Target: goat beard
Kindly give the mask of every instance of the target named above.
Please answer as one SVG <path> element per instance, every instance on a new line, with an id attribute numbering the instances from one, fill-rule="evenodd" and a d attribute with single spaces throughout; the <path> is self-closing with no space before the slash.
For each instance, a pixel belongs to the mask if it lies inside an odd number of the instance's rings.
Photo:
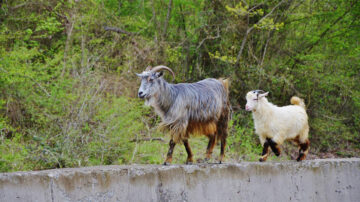
<path id="1" fill-rule="evenodd" d="M 157 92 L 156 94 L 150 94 L 146 96 L 145 96 L 144 100 L 145 98 L 145 104 L 146 106 L 150 106 L 155 107 L 156 103 L 156 100 L 158 96 Z"/>
<path id="2" fill-rule="evenodd" d="M 145 102 L 143 103 L 147 106 L 150 106 L 150 98 L 145 98 Z"/>
<path id="3" fill-rule="evenodd" d="M 154 99 L 153 97 L 145 97 L 144 100 L 145 98 L 145 103 L 143 103 L 147 106 L 152 106 L 154 102 L 153 98 Z"/>

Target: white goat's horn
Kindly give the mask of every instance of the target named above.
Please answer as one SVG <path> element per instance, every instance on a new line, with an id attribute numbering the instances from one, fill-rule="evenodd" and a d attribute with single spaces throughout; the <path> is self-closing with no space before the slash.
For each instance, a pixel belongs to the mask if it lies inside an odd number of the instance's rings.
<path id="1" fill-rule="evenodd" d="M 175 78 L 175 74 L 174 73 L 170 68 L 163 65 L 158 65 L 160 66 L 157 66 L 151 69 L 152 72 L 157 72 L 161 70 L 165 70 L 169 71 L 172 75 L 173 77 L 173 81 Z"/>
<path id="2" fill-rule="evenodd" d="M 145 69 L 145 71 L 149 71 L 153 68 L 150 66 L 149 66 Z"/>

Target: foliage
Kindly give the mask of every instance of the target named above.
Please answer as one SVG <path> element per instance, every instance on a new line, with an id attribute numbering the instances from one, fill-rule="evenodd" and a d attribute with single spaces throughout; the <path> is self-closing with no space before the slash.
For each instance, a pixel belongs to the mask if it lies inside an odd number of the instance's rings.
<path id="1" fill-rule="evenodd" d="M 282 0 L 268 1 L 258 0 L 254 1 L 158 0 L 146 1 L 92 0 L 86 1 L 24 0 L 0 1 L 0 171 L 35 170 L 52 168 L 116 164 L 149 163 L 161 164 L 167 151 L 169 137 L 157 130 L 159 119 L 150 108 L 143 106 L 143 101 L 136 99 L 138 82 L 134 73 L 142 71 L 146 66 L 164 64 L 172 68 L 176 74 L 175 82 L 192 82 L 209 77 L 228 77 L 231 81 L 230 94 L 233 111 L 226 154 L 228 163 L 246 160 L 256 160 L 261 152 L 261 146 L 254 132 L 251 114 L 244 111 L 246 92 L 253 89 L 262 89 L 270 92 L 269 100 L 278 105 L 288 105 L 291 96 L 297 95 L 305 99 L 310 120 L 311 157 L 321 157 L 331 155 L 337 157 L 359 156 L 360 143 L 360 50 L 358 42 L 360 35 L 360 3 L 356 1 L 288 1 Z M 204 137 L 189 139 L 196 159 L 202 159 L 208 141 Z M 183 163 L 187 157 L 183 145 L 175 148 L 174 163 Z M 293 158 L 294 146 L 284 145 L 284 154 L 280 160 Z M 116 28 L 120 32 L 106 31 L 105 27 Z M 219 152 L 217 146 L 213 154 L 214 160 Z"/>

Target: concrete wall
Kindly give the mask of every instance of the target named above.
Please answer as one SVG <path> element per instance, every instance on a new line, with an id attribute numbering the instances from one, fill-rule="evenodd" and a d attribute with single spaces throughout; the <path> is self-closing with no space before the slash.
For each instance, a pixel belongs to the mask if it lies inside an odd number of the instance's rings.
<path id="1" fill-rule="evenodd" d="M 223 164 L 179 165 L 166 166 L 154 165 L 108 166 L 67 169 L 60 169 L 31 172 L 0 173 L 0 200 L 5 202 L 28 201 L 50 202 L 57 201 L 222 201 L 260 201 L 264 202 L 271 201 L 311 201 L 322 202 L 339 201 L 343 202 L 350 201 L 360 201 L 360 159 L 350 159 L 316 160 L 299 163 L 294 161 L 284 162 L 268 162 L 264 163 L 248 162 L 236 164 Z"/>

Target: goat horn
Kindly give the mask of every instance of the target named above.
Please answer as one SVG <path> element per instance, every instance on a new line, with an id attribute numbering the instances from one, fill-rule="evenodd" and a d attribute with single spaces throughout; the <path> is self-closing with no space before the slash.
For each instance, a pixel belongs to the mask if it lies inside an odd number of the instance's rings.
<path id="1" fill-rule="evenodd" d="M 165 70 L 169 71 L 172 75 L 173 77 L 173 81 L 175 79 L 175 75 L 173 71 L 168 67 L 161 65 L 159 66 L 157 66 L 150 70 L 153 72 L 157 72 L 161 70 Z"/>
<path id="2" fill-rule="evenodd" d="M 153 68 L 150 66 L 149 66 L 145 69 L 145 71 L 149 71 Z"/>
<path id="3" fill-rule="evenodd" d="M 255 91 L 257 94 L 261 93 L 262 94 L 266 92 L 262 90 L 255 90 Z"/>

